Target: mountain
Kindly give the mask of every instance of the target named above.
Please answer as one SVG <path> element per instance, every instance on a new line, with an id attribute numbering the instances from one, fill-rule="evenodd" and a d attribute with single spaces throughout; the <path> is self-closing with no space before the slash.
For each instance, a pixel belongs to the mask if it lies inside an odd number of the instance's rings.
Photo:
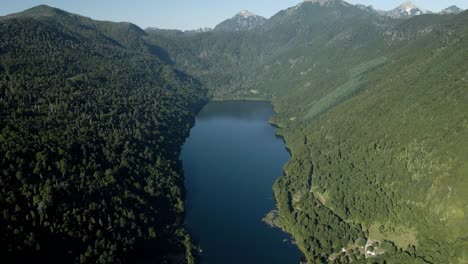
<path id="1" fill-rule="evenodd" d="M 91 31 L 95 31 L 101 37 L 106 37 L 115 41 L 124 46 L 134 48 L 141 47 L 142 45 L 141 39 L 146 33 L 146 32 L 133 23 L 125 22 L 121 22 L 97 21 L 87 17 L 71 13 L 45 5 L 40 5 L 18 13 L 0 17 L 0 21 L 4 20 L 21 19 L 19 20 L 32 19 L 49 23 L 58 24 L 66 29 L 76 32 L 76 28 L 80 27 Z M 87 35 L 85 34 L 80 37 L 92 38 L 97 36 Z"/>
<path id="2" fill-rule="evenodd" d="M 441 14 L 457 14 L 463 12 L 463 9 L 462 9 L 457 6 L 453 5 L 454 6 L 451 6 L 439 12 Z"/>
<path id="3" fill-rule="evenodd" d="M 254 29 L 264 24 L 267 19 L 261 16 L 259 16 L 246 10 L 243 10 L 237 14 L 232 18 L 222 22 L 215 27 L 213 31 L 235 32 L 238 31 L 249 31 Z"/>
<path id="4" fill-rule="evenodd" d="M 395 18 L 405 18 L 424 14 L 428 14 L 432 12 L 420 8 L 414 5 L 411 1 L 408 1 L 403 3 L 399 6 L 387 12 L 385 12 L 385 15 Z"/>

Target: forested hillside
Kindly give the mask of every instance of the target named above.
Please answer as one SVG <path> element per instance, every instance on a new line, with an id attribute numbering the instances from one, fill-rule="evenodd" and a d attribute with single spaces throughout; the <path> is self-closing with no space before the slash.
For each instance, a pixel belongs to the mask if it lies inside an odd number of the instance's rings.
<path id="1" fill-rule="evenodd" d="M 280 214 L 274 222 L 293 235 L 308 263 L 468 263 L 468 257 L 468 109 L 468 13 L 418 16 L 407 19 L 395 19 L 367 11 L 339 0 L 307 1 L 282 11 L 250 31 L 190 33 L 171 30 L 142 30 L 133 24 L 101 22 L 44 6 L 0 18 L 0 151 L 2 156 L 0 186 L 0 243 L 2 256 L 26 261 L 35 258 L 107 263 L 134 261 L 141 251 L 161 263 L 177 263 L 192 259 L 190 238 L 183 229 L 183 180 L 178 159 L 179 149 L 192 124 L 194 115 L 207 99 L 262 98 L 272 100 L 278 115 L 271 120 L 278 125 L 293 156 L 285 168 L 285 175 L 276 182 L 274 190 Z"/>
<path id="2" fill-rule="evenodd" d="M 371 57 L 350 65 L 348 78 L 335 85 L 333 91 L 307 105 L 303 101 L 309 96 L 292 96 L 279 103 L 279 109 L 288 109 L 288 114 L 276 121 L 285 126 L 283 133 L 293 153 L 293 158 L 287 168 L 287 177 L 278 181 L 275 187 L 279 206 L 283 206 L 285 224 L 295 235 L 310 259 L 339 253 L 342 248 L 356 250 L 356 238 L 346 224 L 360 225 L 366 239 L 376 240 L 388 247 L 380 258 L 391 263 L 463 263 L 467 261 L 467 207 L 468 197 L 465 191 L 468 187 L 466 158 L 468 133 L 467 121 L 468 67 L 466 60 L 468 52 L 465 36 L 468 32 L 467 13 L 430 26 L 434 30 L 418 36 L 416 32 L 426 31 L 428 25 L 421 24 L 425 18 L 416 18 L 386 33 L 381 42 L 372 43 L 366 50 L 366 54 Z M 329 226 L 330 218 L 322 218 L 322 210 L 331 211 L 334 215 L 333 219 L 341 219 L 346 228 L 336 231 L 333 227 L 328 233 L 336 233 L 342 240 L 328 239 L 309 226 L 318 225 Z M 348 253 L 341 257 L 341 262 L 360 258 Z M 415 33 L 399 31 L 410 26 L 415 28 Z M 290 105 L 301 105 L 300 109 L 291 112 Z M 313 86 L 321 83 L 312 82 L 303 84 Z"/>
<path id="3" fill-rule="evenodd" d="M 165 263 L 185 252 L 184 243 L 190 251 L 190 244 L 183 228 L 183 178 L 178 160 L 179 150 L 194 120 L 194 114 L 204 101 L 205 94 L 196 80 L 174 69 L 160 58 L 156 46 L 146 45 L 140 37 L 146 33 L 132 24 L 100 22 L 43 6 L 16 15 L 0 18 L 0 174 L 0 254 L 4 263 L 56 262 L 61 263 L 103 263 L 134 262 L 138 259 L 152 259 L 159 263 Z"/>

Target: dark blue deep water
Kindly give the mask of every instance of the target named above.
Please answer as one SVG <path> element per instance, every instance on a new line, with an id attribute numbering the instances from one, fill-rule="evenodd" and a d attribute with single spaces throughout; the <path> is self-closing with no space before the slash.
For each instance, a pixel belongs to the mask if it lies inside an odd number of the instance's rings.
<path id="1" fill-rule="evenodd" d="M 183 147 L 181 157 L 183 164 L 187 192 L 186 203 L 186 220 L 189 231 L 194 239 L 202 247 L 201 262 L 207 264 L 234 263 L 238 264 L 259 263 L 278 264 L 299 263 L 300 257 L 299 250 L 291 243 L 288 235 L 275 228 L 269 227 L 260 220 L 270 211 L 275 208 L 272 190 L 273 183 L 282 173 L 282 168 L 290 157 L 281 139 L 275 136 L 275 128 L 268 123 L 268 119 L 274 114 L 272 107 L 268 102 L 248 101 L 225 101 L 221 102 L 209 102 L 198 115 L 189 137 Z"/>

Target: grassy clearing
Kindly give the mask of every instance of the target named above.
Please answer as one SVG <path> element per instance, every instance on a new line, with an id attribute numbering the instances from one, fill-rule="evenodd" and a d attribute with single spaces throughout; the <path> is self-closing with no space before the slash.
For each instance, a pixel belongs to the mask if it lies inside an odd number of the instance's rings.
<path id="1" fill-rule="evenodd" d="M 385 229 L 381 224 L 375 224 L 369 226 L 369 237 L 373 238 L 373 239 L 381 241 L 385 240 L 389 240 L 393 242 L 400 248 L 406 248 L 410 245 L 418 245 L 417 235 L 417 231 L 415 229 L 406 227 L 402 225 L 397 226 Z"/>
<path id="2" fill-rule="evenodd" d="M 344 84 L 340 86 L 330 93 L 324 97 L 312 103 L 312 106 L 305 117 L 307 119 L 316 117 L 325 112 L 329 110 L 338 104 L 344 101 L 360 91 L 364 87 L 366 83 L 362 79 L 363 74 L 384 64 L 387 60 L 387 58 L 383 56 L 366 62 L 358 65 L 351 69 L 349 73 L 350 77 L 349 81 Z"/>

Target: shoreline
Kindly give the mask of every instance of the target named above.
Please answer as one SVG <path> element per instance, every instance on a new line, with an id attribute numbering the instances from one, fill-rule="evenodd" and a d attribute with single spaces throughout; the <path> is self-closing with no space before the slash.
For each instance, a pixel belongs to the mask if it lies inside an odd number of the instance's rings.
<path id="1" fill-rule="evenodd" d="M 241 98 L 233 97 L 227 97 L 225 98 L 210 98 L 208 102 L 214 102 L 231 101 L 260 101 L 271 102 L 271 100 L 265 98 L 257 97 L 259 98 L 253 97 L 248 97 L 244 98 L 240 97 Z"/>

